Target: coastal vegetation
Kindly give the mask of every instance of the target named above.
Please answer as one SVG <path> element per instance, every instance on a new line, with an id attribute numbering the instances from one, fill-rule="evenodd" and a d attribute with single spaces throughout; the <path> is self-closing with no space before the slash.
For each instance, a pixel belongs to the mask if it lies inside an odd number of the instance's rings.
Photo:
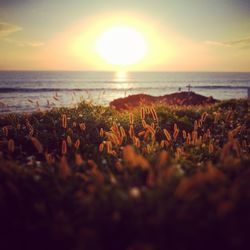
<path id="1" fill-rule="evenodd" d="M 84 102 L 79 103 L 75 108 L 56 108 L 42 112 L 15 114 L 1 114 L 0 122 L 0 240 L 4 250 L 18 245 L 23 249 L 45 249 L 49 245 L 53 249 L 200 249 L 237 249 L 245 247 L 249 242 L 248 232 L 250 213 L 250 129 L 249 100 L 229 100 L 206 105 L 190 106 L 159 104 L 153 105 L 143 105 L 123 111 Z"/>

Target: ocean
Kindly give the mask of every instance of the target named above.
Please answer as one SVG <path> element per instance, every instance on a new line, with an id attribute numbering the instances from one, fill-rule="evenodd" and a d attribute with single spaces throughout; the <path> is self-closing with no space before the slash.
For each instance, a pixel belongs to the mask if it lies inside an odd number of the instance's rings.
<path id="1" fill-rule="evenodd" d="M 212 96 L 217 99 L 246 98 L 248 94 L 248 88 L 250 88 L 250 73 L 218 72 L 113 72 L 59 71 L 0 71 L 0 112 L 26 112 L 34 111 L 38 109 L 42 110 L 54 107 L 69 106 L 76 106 L 82 99 L 95 104 L 107 105 L 114 99 L 134 94 L 143 93 L 157 96 L 187 90 L 189 85 L 192 91 L 207 96 Z"/>

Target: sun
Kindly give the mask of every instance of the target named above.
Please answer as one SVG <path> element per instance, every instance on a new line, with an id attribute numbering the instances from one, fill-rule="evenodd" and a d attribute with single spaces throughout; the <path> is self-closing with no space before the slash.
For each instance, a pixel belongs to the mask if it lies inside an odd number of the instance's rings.
<path id="1" fill-rule="evenodd" d="M 121 66 L 135 64 L 144 58 L 146 54 L 147 48 L 145 40 L 142 34 L 136 30 L 132 28 L 124 26 L 117 26 L 106 30 L 97 38 L 96 43 L 96 50 L 99 55 L 108 63 L 113 65 L 117 65 Z"/>

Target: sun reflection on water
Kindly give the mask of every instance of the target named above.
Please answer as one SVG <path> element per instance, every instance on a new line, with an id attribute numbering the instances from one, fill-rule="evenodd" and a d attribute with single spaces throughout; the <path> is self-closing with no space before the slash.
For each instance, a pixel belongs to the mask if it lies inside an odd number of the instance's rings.
<path id="1" fill-rule="evenodd" d="M 126 71 L 117 71 L 116 73 L 115 71 L 114 81 L 116 82 L 123 83 L 127 81 L 128 75 Z"/>
<path id="2" fill-rule="evenodd" d="M 130 81 L 129 76 L 127 71 L 119 71 L 115 72 L 113 80 L 114 80 L 115 84 L 115 88 L 118 90 L 124 90 L 123 94 L 120 96 L 118 97 L 123 97 L 127 96 L 128 92 L 132 89 L 133 89 L 133 85 Z M 119 96 L 121 94 L 120 92 Z"/>

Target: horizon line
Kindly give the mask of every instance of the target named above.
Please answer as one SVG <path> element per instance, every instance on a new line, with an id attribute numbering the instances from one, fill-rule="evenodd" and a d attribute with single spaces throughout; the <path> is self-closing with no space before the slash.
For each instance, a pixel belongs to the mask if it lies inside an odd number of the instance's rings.
<path id="1" fill-rule="evenodd" d="M 146 73 L 144 72 L 151 73 L 250 73 L 250 71 L 226 71 L 228 70 L 223 71 L 203 70 L 196 70 L 198 71 L 192 70 L 63 70 L 65 69 L 59 70 L 61 69 L 56 70 L 52 70 L 48 69 L 49 70 L 43 69 L 40 70 L 36 69 L 0 69 L 0 72 L 108 72 L 112 73 L 117 72 L 122 72 L 141 73 L 139 72 Z"/>

